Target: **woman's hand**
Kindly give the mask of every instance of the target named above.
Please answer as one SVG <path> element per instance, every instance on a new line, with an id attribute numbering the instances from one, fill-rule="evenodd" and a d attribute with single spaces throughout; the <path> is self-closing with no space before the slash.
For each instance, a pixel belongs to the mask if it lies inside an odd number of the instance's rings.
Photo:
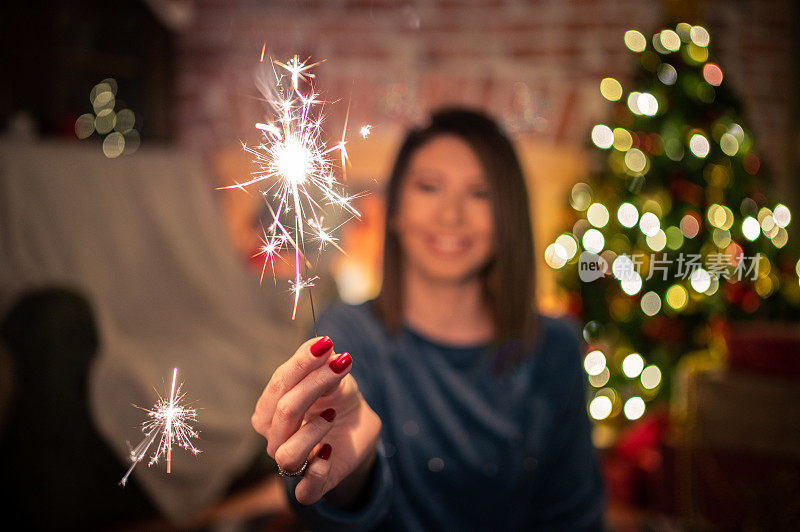
<path id="1" fill-rule="evenodd" d="M 251 421 L 254 429 L 268 440 L 267 452 L 283 470 L 291 472 L 299 470 L 308 458 L 309 464 L 295 490 L 297 501 L 307 505 L 317 501 L 329 491 L 339 486 L 331 496 L 331 502 L 340 506 L 349 506 L 363 489 L 371 465 L 375 458 L 375 450 L 382 422 L 359 393 L 356 381 L 349 373 L 352 366 L 350 354 L 335 355 L 330 337 L 310 339 L 300 347 L 291 358 L 275 371 L 258 401 Z"/>

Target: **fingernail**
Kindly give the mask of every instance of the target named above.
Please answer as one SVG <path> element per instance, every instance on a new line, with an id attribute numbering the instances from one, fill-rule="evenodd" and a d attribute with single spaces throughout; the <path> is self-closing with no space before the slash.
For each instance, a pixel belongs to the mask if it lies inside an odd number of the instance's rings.
<path id="1" fill-rule="evenodd" d="M 325 354 L 332 348 L 333 344 L 332 340 L 327 336 L 321 338 L 310 347 L 310 351 L 314 356 L 319 357 Z"/>
<path id="2" fill-rule="evenodd" d="M 331 361 L 329 365 L 332 370 L 336 373 L 340 373 L 346 370 L 350 364 L 352 360 L 350 353 L 343 353 L 335 359 Z"/>
<path id="3" fill-rule="evenodd" d="M 331 445 L 326 443 L 320 449 L 317 454 L 317 457 L 323 460 L 328 460 L 330 456 L 332 449 Z"/>
<path id="4" fill-rule="evenodd" d="M 320 416 L 329 422 L 333 422 L 334 418 L 335 418 L 336 414 L 335 410 L 333 408 L 329 408 L 321 413 Z"/>

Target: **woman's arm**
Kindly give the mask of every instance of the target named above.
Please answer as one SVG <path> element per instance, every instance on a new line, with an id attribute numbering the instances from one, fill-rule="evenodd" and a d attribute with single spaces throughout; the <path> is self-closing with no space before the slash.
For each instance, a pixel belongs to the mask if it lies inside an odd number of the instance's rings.
<path id="1" fill-rule="evenodd" d="M 542 483 L 534 502 L 531 518 L 544 529 L 584 531 L 603 530 L 604 492 L 596 455 L 591 439 L 591 423 L 588 417 L 585 403 L 586 397 L 581 352 L 576 333 L 562 321 L 558 325 L 564 328 L 559 333 L 560 359 L 556 362 L 557 382 L 563 393 L 555 422 L 557 429 L 547 447 L 550 453 L 542 472 Z"/>

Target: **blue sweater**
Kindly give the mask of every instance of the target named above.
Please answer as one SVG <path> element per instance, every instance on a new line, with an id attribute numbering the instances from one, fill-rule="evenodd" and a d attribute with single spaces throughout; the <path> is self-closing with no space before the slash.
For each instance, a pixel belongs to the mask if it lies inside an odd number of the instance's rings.
<path id="1" fill-rule="evenodd" d="M 389 334 L 367 304 L 356 306 L 335 304 L 318 319 L 318 333 L 332 337 L 337 352 L 351 352 L 353 359 L 352 373 L 366 401 L 380 417 L 383 425 L 376 463 L 370 476 L 368 501 L 359 511 L 344 512 L 326 503 L 325 499 L 307 507 L 299 504 L 293 495 L 296 479 L 286 479 L 288 498 L 306 524 L 314 530 L 601 530 L 604 499 L 585 406 L 585 387 L 577 331 L 565 320 L 542 317 L 538 345 L 523 364 L 503 379 L 492 378 L 487 360 L 488 346 L 454 347 L 432 341 L 406 328 L 396 335 Z"/>

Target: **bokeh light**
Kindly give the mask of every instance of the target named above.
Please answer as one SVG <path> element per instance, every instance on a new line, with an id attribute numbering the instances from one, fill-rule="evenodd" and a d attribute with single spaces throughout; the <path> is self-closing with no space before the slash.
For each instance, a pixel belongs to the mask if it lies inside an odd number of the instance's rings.
<path id="1" fill-rule="evenodd" d="M 608 149 L 613 145 L 614 137 L 612 130 L 607 125 L 599 124 L 594 126 L 591 132 L 591 138 L 593 143 L 598 147 L 604 149 Z"/>
<path id="2" fill-rule="evenodd" d="M 635 269 L 635 265 L 629 256 L 622 254 L 623 255 L 618 255 L 612 263 L 612 275 L 617 279 L 621 281 L 632 277 L 632 275 L 636 274 Z"/>
<path id="3" fill-rule="evenodd" d="M 637 115 L 641 115 L 642 113 L 638 106 L 639 97 L 641 93 L 634 91 L 629 94 L 627 101 L 627 105 L 631 112 Z"/>
<path id="4" fill-rule="evenodd" d="M 606 356 L 599 350 L 593 350 L 587 354 L 584 360 L 584 369 L 588 375 L 599 375 L 606 366 Z"/>
<path id="5" fill-rule="evenodd" d="M 128 109 L 122 109 L 117 113 L 116 118 L 115 129 L 119 132 L 124 134 L 133 129 L 135 125 L 135 115 L 132 110 Z"/>
<path id="6" fill-rule="evenodd" d="M 632 296 L 636 294 L 641 290 L 643 285 L 643 281 L 641 277 L 637 272 L 632 271 L 629 276 L 620 282 L 621 289 L 628 295 Z"/>
<path id="7" fill-rule="evenodd" d="M 628 420 L 635 420 L 640 418 L 644 413 L 646 408 L 644 400 L 641 397 L 635 396 L 628 399 L 625 403 L 623 409 L 624 414 Z"/>
<path id="8" fill-rule="evenodd" d="M 621 84 L 614 78 L 607 77 L 602 80 L 600 84 L 600 90 L 603 97 L 610 101 L 616 101 L 621 98 L 623 91 Z"/>
<path id="9" fill-rule="evenodd" d="M 654 365 L 650 365 L 643 370 L 640 378 L 642 385 L 645 389 L 653 389 L 657 387 L 660 383 L 662 377 L 660 369 Z"/>
<path id="10" fill-rule="evenodd" d="M 564 233 L 556 239 L 555 243 L 563 247 L 566 252 L 567 259 L 570 260 L 576 255 L 578 247 L 577 241 L 573 235 L 569 233 Z"/>
<path id="11" fill-rule="evenodd" d="M 125 140 L 123 135 L 118 132 L 113 132 L 105 137 L 102 147 L 104 155 L 109 158 L 114 158 L 118 157 L 123 153 L 125 145 Z"/>
<path id="12" fill-rule="evenodd" d="M 649 291 L 643 295 L 640 302 L 640 306 L 644 314 L 648 316 L 653 316 L 661 310 L 662 305 L 660 296 L 655 291 Z"/>
<path id="13" fill-rule="evenodd" d="M 552 269 L 559 269 L 566 265 L 569 259 L 567 257 L 567 252 L 561 244 L 554 243 L 547 246 L 544 253 L 546 262 Z"/>
<path id="14" fill-rule="evenodd" d="M 594 253 L 599 253 L 602 251 L 605 244 L 605 239 L 602 233 L 596 229 L 589 229 L 584 234 L 582 238 L 582 243 L 585 250 Z"/>
<path id="15" fill-rule="evenodd" d="M 723 229 L 715 228 L 712 233 L 712 240 L 717 247 L 722 248 L 726 248 L 731 244 L 732 240 L 731 236 L 730 231 Z"/>
<path id="16" fill-rule="evenodd" d="M 708 31 L 704 27 L 700 26 L 693 26 L 690 31 L 690 37 L 692 42 L 696 45 L 702 47 L 708 47 L 710 40 L 710 36 Z"/>
<path id="17" fill-rule="evenodd" d="M 650 249 L 656 252 L 663 250 L 667 243 L 667 239 L 666 235 L 663 230 L 659 229 L 654 235 L 646 237 L 646 243 Z"/>
<path id="18" fill-rule="evenodd" d="M 631 353 L 624 358 L 622 364 L 622 370 L 625 376 L 632 379 L 638 377 L 644 368 L 644 359 L 639 353 Z"/>
<path id="19" fill-rule="evenodd" d="M 678 75 L 677 71 L 674 66 L 668 63 L 663 63 L 659 69 L 657 76 L 662 83 L 666 85 L 673 85 L 677 80 Z"/>
<path id="20" fill-rule="evenodd" d="M 609 213 L 606 207 L 600 203 L 594 203 L 587 209 L 587 220 L 594 226 L 600 228 L 604 227 L 609 222 Z"/>
<path id="21" fill-rule="evenodd" d="M 78 139 L 85 139 L 91 136 L 95 130 L 95 118 L 93 114 L 89 113 L 80 116 L 75 123 L 75 132 Z"/>
<path id="22" fill-rule="evenodd" d="M 782 204 L 778 204 L 775 208 L 773 212 L 773 219 L 776 225 L 782 228 L 784 228 L 790 223 L 791 219 L 791 215 L 790 210 L 786 206 Z"/>
<path id="23" fill-rule="evenodd" d="M 95 119 L 95 128 L 98 133 L 104 135 L 113 130 L 116 123 L 116 115 L 112 109 L 102 109 L 97 115 Z"/>
<path id="24" fill-rule="evenodd" d="M 614 139 L 613 144 L 614 148 L 620 151 L 627 151 L 632 147 L 633 143 L 632 134 L 631 136 L 630 132 L 623 128 L 615 128 L 613 131 L 613 135 Z"/>
<path id="25" fill-rule="evenodd" d="M 692 238 L 696 237 L 699 233 L 700 229 L 700 225 L 698 219 L 691 214 L 687 214 L 682 217 L 680 224 L 680 228 L 683 234 L 687 238 Z"/>
<path id="26" fill-rule="evenodd" d="M 631 228 L 637 224 L 639 214 L 637 209 L 632 203 L 624 203 L 618 208 L 617 215 L 618 220 L 623 227 Z"/>
<path id="27" fill-rule="evenodd" d="M 704 64 L 702 71 L 703 77 L 709 85 L 718 86 L 722 83 L 723 79 L 723 73 L 720 67 L 714 63 L 708 63 Z"/>
<path id="28" fill-rule="evenodd" d="M 670 287 L 667 291 L 665 297 L 668 306 L 678 311 L 682 310 L 686 305 L 688 301 L 688 293 L 684 287 L 678 283 Z"/>
<path id="29" fill-rule="evenodd" d="M 604 395 L 596 396 L 590 403 L 589 408 L 590 415 L 596 420 L 601 420 L 607 418 L 610 414 L 613 408 L 613 404 L 610 398 Z"/>
<path id="30" fill-rule="evenodd" d="M 697 45 L 693 43 L 690 43 L 686 50 L 690 59 L 698 64 L 702 64 L 708 59 L 709 55 L 708 48 L 702 47 Z"/>
<path id="31" fill-rule="evenodd" d="M 659 36 L 659 40 L 662 46 L 670 52 L 674 52 L 679 50 L 681 43 L 679 35 L 673 30 L 666 29 L 661 31 Z"/>
<path id="32" fill-rule="evenodd" d="M 574 185 L 571 191 L 569 202 L 574 210 L 578 211 L 585 211 L 591 203 L 593 195 L 591 187 L 587 184 L 582 182 Z"/>
<path id="33" fill-rule="evenodd" d="M 695 291 L 699 293 L 704 293 L 710 288 L 711 284 L 711 277 L 709 273 L 702 268 L 698 268 L 691 273 L 690 280 L 690 284 Z"/>
<path id="34" fill-rule="evenodd" d="M 627 30 L 624 35 L 624 40 L 625 44 L 631 51 L 636 52 L 641 52 L 645 50 L 647 42 L 645 36 L 641 32 L 634 30 Z"/>
<path id="35" fill-rule="evenodd" d="M 667 242 L 666 244 L 668 248 L 674 250 L 678 250 L 683 245 L 684 241 L 684 236 L 682 232 L 678 227 L 674 226 L 669 226 L 665 231 L 666 238 Z"/>
<path id="36" fill-rule="evenodd" d="M 647 93 L 640 93 L 637 98 L 636 106 L 640 114 L 647 116 L 654 116 L 658 111 L 658 102 L 655 97 L 651 94 Z"/>
<path id="37" fill-rule="evenodd" d="M 624 164 L 629 173 L 633 175 L 640 175 L 645 174 L 649 163 L 647 156 L 640 150 L 636 148 L 632 148 L 626 152 L 624 158 Z"/>
<path id="38" fill-rule="evenodd" d="M 761 232 L 760 226 L 758 222 L 754 217 L 748 216 L 743 220 L 742 225 L 742 233 L 748 240 L 753 241 L 757 239 Z"/>
<path id="39" fill-rule="evenodd" d="M 606 385 L 610 379 L 610 371 L 606 366 L 598 375 L 589 375 L 588 380 L 591 385 L 596 388 L 600 388 Z"/>
<path id="40" fill-rule="evenodd" d="M 720 145 L 721 149 L 726 155 L 731 156 L 735 156 L 739 149 L 739 142 L 735 136 L 730 133 L 726 133 L 721 136 L 720 141 Z"/>
<path id="41" fill-rule="evenodd" d="M 710 145 L 707 138 L 703 135 L 697 133 L 692 135 L 689 141 L 689 146 L 690 150 L 696 157 L 701 158 L 705 158 L 709 153 L 710 149 Z"/>
<path id="42" fill-rule="evenodd" d="M 639 227 L 643 234 L 647 236 L 655 236 L 660 229 L 660 222 L 657 216 L 650 212 L 645 212 L 641 217 L 639 223 Z"/>

